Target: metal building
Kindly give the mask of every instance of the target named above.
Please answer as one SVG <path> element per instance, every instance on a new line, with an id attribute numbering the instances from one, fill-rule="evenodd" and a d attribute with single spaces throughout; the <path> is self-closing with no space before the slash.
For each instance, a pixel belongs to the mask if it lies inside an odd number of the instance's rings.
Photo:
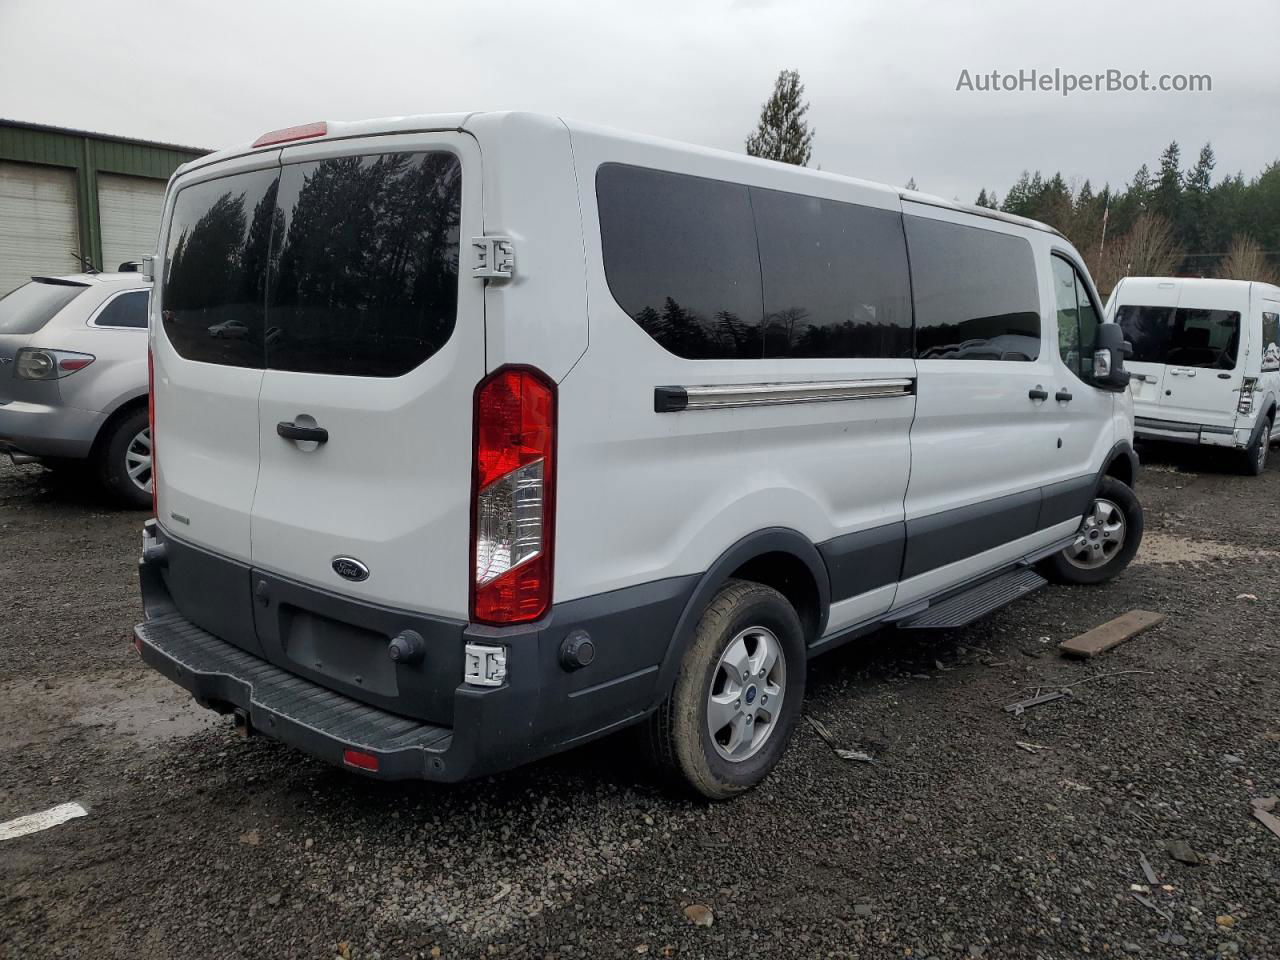
<path id="1" fill-rule="evenodd" d="M 0 119 L 0 297 L 33 275 L 72 273 L 83 269 L 81 257 L 98 269 L 114 270 L 122 263 L 154 252 L 165 184 L 178 165 L 204 154 L 204 150 Z"/>

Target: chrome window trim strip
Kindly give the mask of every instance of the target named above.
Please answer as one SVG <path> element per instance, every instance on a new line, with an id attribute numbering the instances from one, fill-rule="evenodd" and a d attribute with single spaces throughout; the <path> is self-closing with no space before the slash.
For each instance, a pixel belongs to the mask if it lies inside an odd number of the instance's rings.
<path id="1" fill-rule="evenodd" d="M 656 412 L 674 412 L 819 402 L 888 399 L 914 395 L 915 381 L 912 377 L 862 380 L 680 386 L 656 387 L 654 408 Z"/>

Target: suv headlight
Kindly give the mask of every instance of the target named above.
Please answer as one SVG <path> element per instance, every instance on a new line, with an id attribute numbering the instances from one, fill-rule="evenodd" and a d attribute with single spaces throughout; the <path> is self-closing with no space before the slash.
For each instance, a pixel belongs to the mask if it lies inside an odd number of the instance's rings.
<path id="1" fill-rule="evenodd" d="M 32 380 L 56 380 L 70 375 L 90 365 L 96 359 L 93 355 L 77 352 L 37 348 L 22 348 L 16 354 L 14 366 L 14 376 L 19 379 Z"/>

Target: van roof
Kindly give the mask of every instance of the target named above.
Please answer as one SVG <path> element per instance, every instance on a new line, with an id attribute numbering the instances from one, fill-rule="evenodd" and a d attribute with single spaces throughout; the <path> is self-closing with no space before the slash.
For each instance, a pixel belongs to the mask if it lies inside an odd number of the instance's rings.
<path id="1" fill-rule="evenodd" d="M 556 126 L 622 142 L 641 142 L 724 159 L 743 164 L 771 164 L 775 162 L 727 151 L 679 141 L 568 120 L 552 115 L 524 112 L 491 111 L 411 115 L 354 121 L 325 121 L 326 130 L 323 135 L 295 142 L 312 142 L 389 134 L 454 130 L 461 131 L 481 126 L 497 126 L 515 131 Z M 1039 221 L 924 193 L 823 171 L 797 167 L 794 172 L 801 177 L 851 182 L 915 203 L 948 209 L 1062 236 L 1056 229 Z M 247 144 L 213 152 L 183 165 L 175 174 L 260 150 L 278 149 L 286 144 L 277 143 L 257 147 Z"/>
<path id="2" fill-rule="evenodd" d="M 1130 277 L 1122 277 L 1116 286 L 1117 291 L 1123 291 L 1122 297 L 1162 288 L 1176 290 L 1189 287 L 1206 294 L 1217 292 L 1226 297 L 1248 295 L 1249 288 L 1254 285 L 1280 292 L 1280 288 L 1262 281 L 1254 281 L 1212 278 L 1160 277 Z"/>

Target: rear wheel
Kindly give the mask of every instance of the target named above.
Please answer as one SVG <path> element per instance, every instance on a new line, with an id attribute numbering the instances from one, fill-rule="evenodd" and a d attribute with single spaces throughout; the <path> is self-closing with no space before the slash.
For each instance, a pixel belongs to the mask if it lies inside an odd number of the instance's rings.
<path id="1" fill-rule="evenodd" d="M 722 588 L 701 615 L 692 645 L 686 651 L 671 695 L 650 721 L 650 747 L 660 766 L 692 790 L 709 799 L 726 799 L 748 790 L 767 776 L 786 749 L 802 704 L 805 683 L 806 657 L 802 627 L 794 608 L 777 590 L 754 582 L 732 580 Z"/>
<path id="2" fill-rule="evenodd" d="M 1112 579 L 1126 568 L 1136 553 L 1142 538 L 1144 526 L 1143 510 L 1135 494 L 1127 485 L 1112 477 L 1104 477 L 1071 545 L 1048 559 L 1043 566 L 1044 572 L 1058 582 L 1080 584 L 1096 584 Z"/>
<path id="3" fill-rule="evenodd" d="M 1265 471 L 1268 459 L 1272 426 L 1272 421 L 1269 417 L 1261 426 L 1249 447 L 1245 451 L 1242 466 L 1243 471 L 1246 475 L 1255 476 L 1261 475 Z"/>
<path id="4" fill-rule="evenodd" d="M 137 508 L 145 508 L 151 505 L 152 464 L 151 443 L 147 409 L 137 408 L 116 421 L 99 446 L 97 468 L 101 483 L 113 497 L 125 505 Z"/>

